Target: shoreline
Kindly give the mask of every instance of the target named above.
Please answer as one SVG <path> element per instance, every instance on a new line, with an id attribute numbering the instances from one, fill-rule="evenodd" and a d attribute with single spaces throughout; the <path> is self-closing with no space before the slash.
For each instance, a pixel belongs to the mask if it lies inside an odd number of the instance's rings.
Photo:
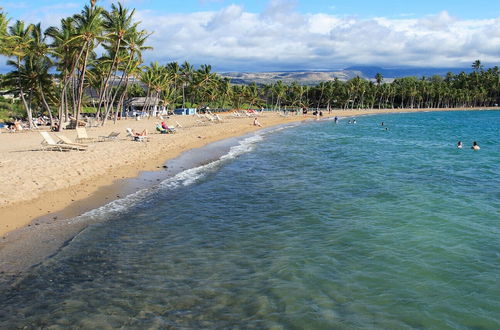
<path id="1" fill-rule="evenodd" d="M 122 140 L 120 146 L 114 145 L 116 142 L 97 143 L 100 150 L 87 151 L 80 154 L 93 152 L 98 155 L 90 160 L 100 159 L 105 166 L 98 167 L 93 176 L 84 176 L 78 183 L 78 178 L 72 178 L 67 187 L 52 190 L 46 189 L 35 198 L 6 203 L 0 209 L 3 219 L 0 224 L 0 274 L 17 277 L 22 272 L 57 252 L 64 245 L 93 222 L 73 223 L 65 221 L 121 198 L 139 189 L 152 186 L 173 173 L 162 166 L 166 163 L 176 159 L 190 150 L 202 149 L 215 142 L 239 138 L 256 131 L 282 125 L 310 120 L 315 120 L 314 116 L 291 115 L 285 118 L 275 113 L 264 113 L 259 119 L 263 127 L 252 126 L 253 118 L 226 118 L 223 123 L 197 127 L 195 118 L 190 116 L 175 116 L 175 120 L 181 121 L 183 128 L 175 135 L 166 135 L 155 134 L 150 137 L 152 141 L 144 143 Z M 360 110 L 335 110 L 330 114 L 326 113 L 323 119 L 336 116 L 347 117 L 376 114 L 440 111 L 496 110 L 499 109 L 467 109 L 412 109 Z M 115 161 L 107 168 L 108 161 L 102 159 L 103 153 L 108 153 L 112 147 L 122 149 L 131 147 L 142 152 L 137 155 Z M 119 126 L 144 126 L 150 129 L 158 119 L 151 119 L 136 122 L 131 120 L 122 121 Z M 37 132 L 0 134 L 0 142 L 5 136 L 23 139 L 29 138 L 39 140 Z M 89 131 L 89 136 L 106 135 L 113 130 L 118 130 L 115 125 L 111 124 L 105 127 Z M 48 152 L 4 150 L 0 150 L 0 155 L 7 153 L 33 153 L 37 156 Z M 57 158 L 66 154 L 78 155 L 76 151 L 67 153 L 49 152 L 50 158 Z M 175 148 L 165 148 L 163 139 L 171 139 L 169 146 L 177 144 Z M 21 168 L 28 178 L 30 173 Z M 70 170 L 75 170 L 70 164 L 66 163 Z M 62 132 L 69 136 L 74 132 Z M 59 175 L 56 168 L 53 175 Z M 51 159 L 42 161 L 50 163 Z"/>

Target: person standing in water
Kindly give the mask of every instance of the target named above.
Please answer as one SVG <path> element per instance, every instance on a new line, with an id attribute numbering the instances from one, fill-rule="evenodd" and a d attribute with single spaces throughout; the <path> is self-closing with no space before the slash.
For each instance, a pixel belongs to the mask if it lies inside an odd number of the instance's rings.
<path id="1" fill-rule="evenodd" d="M 338 117 L 336 116 L 335 115 L 334 120 L 335 124 L 339 123 L 338 122 Z"/>
<path id="2" fill-rule="evenodd" d="M 476 150 L 480 150 L 480 148 L 476 141 L 474 141 L 472 146 L 471 149 Z"/>
<path id="3" fill-rule="evenodd" d="M 457 146 L 457 148 L 461 149 L 463 146 L 461 141 L 458 141 Z"/>

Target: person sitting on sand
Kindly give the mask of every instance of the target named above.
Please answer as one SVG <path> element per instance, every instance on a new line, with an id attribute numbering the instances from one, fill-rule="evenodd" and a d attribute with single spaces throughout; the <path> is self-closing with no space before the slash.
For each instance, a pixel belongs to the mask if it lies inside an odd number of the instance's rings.
<path id="1" fill-rule="evenodd" d="M 457 144 L 457 148 L 462 149 L 463 146 L 461 141 L 458 141 Z"/>
<path id="2" fill-rule="evenodd" d="M 262 127 L 262 125 L 258 122 L 257 118 L 254 118 L 254 120 L 253 125 L 256 126 Z"/>
<path id="3" fill-rule="evenodd" d="M 476 150 L 480 150 L 480 148 L 476 141 L 474 141 L 472 146 L 471 149 Z"/>
<path id="4" fill-rule="evenodd" d="M 166 133 L 175 133 L 175 129 L 173 128 L 168 127 L 168 126 L 164 120 L 161 124 L 162 129 L 166 131 Z"/>
<path id="5" fill-rule="evenodd" d="M 162 128 L 162 124 L 161 126 L 158 122 L 156 125 L 156 130 L 162 134 L 166 134 L 168 133 L 166 129 Z"/>

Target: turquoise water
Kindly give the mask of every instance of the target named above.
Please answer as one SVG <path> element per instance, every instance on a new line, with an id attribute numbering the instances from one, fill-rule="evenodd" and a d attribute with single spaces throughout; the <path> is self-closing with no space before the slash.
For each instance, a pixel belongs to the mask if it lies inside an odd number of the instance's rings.
<path id="1" fill-rule="evenodd" d="M 87 228 L 56 255 L 31 270 L 27 276 L 13 287 L 0 288 L 0 328 L 36 327 L 133 328 L 166 328 L 409 329 L 496 329 L 500 328 L 500 140 L 500 111 L 378 115 L 357 118 L 357 125 L 348 125 L 345 118 L 336 125 L 331 121 L 313 122 L 248 137 L 220 161 L 181 173 L 158 186 L 88 215 L 109 220 Z M 481 147 L 480 152 L 468 149 L 475 139 Z M 455 148 L 457 140 L 464 141 L 464 150 Z M 381 129 L 382 120 L 390 130 Z"/>

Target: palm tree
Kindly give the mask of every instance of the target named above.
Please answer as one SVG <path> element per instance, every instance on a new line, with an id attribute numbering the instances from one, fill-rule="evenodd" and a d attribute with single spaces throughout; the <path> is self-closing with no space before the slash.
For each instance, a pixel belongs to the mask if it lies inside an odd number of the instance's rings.
<path id="1" fill-rule="evenodd" d="M 96 7 L 93 0 L 90 7 L 86 5 L 80 14 L 74 16 L 77 30 L 77 35 L 69 41 L 76 43 L 76 45 L 81 47 L 83 52 L 83 58 L 79 68 L 80 69 L 78 85 L 78 89 L 76 97 L 76 111 L 75 118 L 78 120 L 80 114 L 83 97 L 84 83 L 89 57 L 91 53 L 106 37 L 102 35 L 103 31 L 102 17 L 103 9 L 100 7 Z"/>
<path id="2" fill-rule="evenodd" d="M 8 19 L 6 15 L 3 11 L 0 11 L 0 55 L 8 55 L 9 53 L 8 34 L 7 29 L 9 20 Z"/>
<path id="3" fill-rule="evenodd" d="M 472 69 L 473 68 L 475 72 L 478 72 L 483 69 L 483 65 L 482 65 L 480 60 L 475 60 L 472 65 Z"/>
<path id="4" fill-rule="evenodd" d="M 273 84 L 272 91 L 272 93 L 276 96 L 276 100 L 275 109 L 278 109 L 278 111 L 281 111 L 281 103 L 286 94 L 286 87 L 281 80 L 280 80 Z"/>
<path id="5" fill-rule="evenodd" d="M 122 108 L 129 84 L 129 77 L 134 75 L 139 76 L 140 74 L 140 66 L 142 63 L 142 52 L 153 48 L 145 45 L 145 42 L 150 35 L 144 30 L 138 31 L 134 28 L 127 31 L 126 40 L 128 55 L 128 59 L 127 63 L 122 70 L 122 75 L 119 82 L 120 87 L 125 79 L 124 93 L 122 93 L 117 105 L 117 111 Z M 117 89 L 114 96 L 113 96 L 111 104 L 113 104 L 119 90 Z M 103 118 L 102 125 L 106 123 L 107 114 Z"/>
<path id="6" fill-rule="evenodd" d="M 123 43 L 127 41 L 127 34 L 134 33 L 139 23 L 133 23 L 133 17 L 135 10 L 131 10 L 130 14 L 128 9 L 124 8 L 122 4 L 118 2 L 118 5 L 112 4 L 111 11 L 102 11 L 104 19 L 103 22 L 103 27 L 107 34 L 107 43 L 104 44 L 105 49 L 107 49 L 111 59 L 111 63 L 109 70 L 101 87 L 98 106 L 98 113 L 100 113 L 102 103 L 105 97 L 107 96 L 109 87 L 109 81 L 113 72 L 117 69 L 118 63 L 120 59 L 120 55 L 124 54 L 119 50 Z M 112 106 L 113 102 L 107 106 Z M 107 114 L 109 112 L 107 108 L 106 110 Z"/>
<path id="7" fill-rule="evenodd" d="M 185 88 L 191 84 L 193 77 L 193 75 L 194 69 L 192 65 L 186 61 L 180 66 L 181 74 L 182 88 L 183 96 L 183 100 L 182 107 L 185 108 L 185 103 L 186 97 L 185 92 Z"/>
<path id="8" fill-rule="evenodd" d="M 50 51 L 57 60 L 57 68 L 60 73 L 60 84 L 59 113 L 58 115 L 60 124 L 67 120 L 68 116 L 68 106 L 69 102 L 68 97 L 68 88 L 70 83 L 74 81 L 73 76 L 77 65 L 83 53 L 83 49 L 74 46 L 71 41 L 77 33 L 75 21 L 73 17 L 69 17 L 61 19 L 61 28 L 51 26 L 44 32 L 47 36 L 51 37 L 53 41 L 50 45 Z M 59 125 L 59 130 L 62 130 L 62 125 Z"/>
<path id="9" fill-rule="evenodd" d="M 171 77 L 171 78 L 173 85 L 173 100 L 177 100 L 178 83 L 181 81 L 181 73 L 179 64 L 176 62 L 171 62 L 169 63 L 168 63 L 166 67 L 167 67 L 168 73 Z"/>
<path id="10" fill-rule="evenodd" d="M 27 113 L 29 127 L 32 128 L 33 126 L 32 110 L 25 97 L 22 81 L 22 76 L 21 62 L 28 52 L 31 41 L 32 43 L 31 32 L 34 26 L 29 24 L 26 28 L 24 21 L 17 20 L 13 25 L 9 27 L 9 38 L 11 41 L 7 55 L 11 57 L 15 57 L 16 61 L 9 60 L 8 64 L 16 69 L 17 77 L 17 83 L 16 85 L 19 90 L 20 97 Z"/>
<path id="11" fill-rule="evenodd" d="M 203 104 L 205 100 L 203 97 L 199 98 L 198 96 L 206 94 L 207 89 L 211 88 L 215 80 L 215 75 L 211 72 L 212 68 L 211 65 L 202 64 L 199 69 L 195 71 L 194 78 L 192 83 L 195 90 L 192 96 L 193 97 L 192 102 L 198 101 L 199 103 Z M 197 100 L 195 99 L 200 98 Z"/>
<path id="12" fill-rule="evenodd" d="M 218 85 L 219 91 L 219 95 L 221 98 L 220 108 L 224 108 L 227 98 L 228 100 L 231 96 L 232 90 L 231 86 L 230 79 L 226 77 L 220 79 Z"/>
<path id="13" fill-rule="evenodd" d="M 40 99 L 40 100 L 48 113 L 50 120 L 51 128 L 54 124 L 54 122 L 51 109 L 46 99 L 46 91 L 52 91 L 53 82 L 49 71 L 53 65 L 53 63 L 50 57 L 49 47 L 46 41 L 46 35 L 42 33 L 41 24 L 35 24 L 32 29 L 32 41 L 29 47 L 29 53 L 25 61 L 31 63 L 30 67 L 32 68 L 35 81 L 34 88 Z"/>

